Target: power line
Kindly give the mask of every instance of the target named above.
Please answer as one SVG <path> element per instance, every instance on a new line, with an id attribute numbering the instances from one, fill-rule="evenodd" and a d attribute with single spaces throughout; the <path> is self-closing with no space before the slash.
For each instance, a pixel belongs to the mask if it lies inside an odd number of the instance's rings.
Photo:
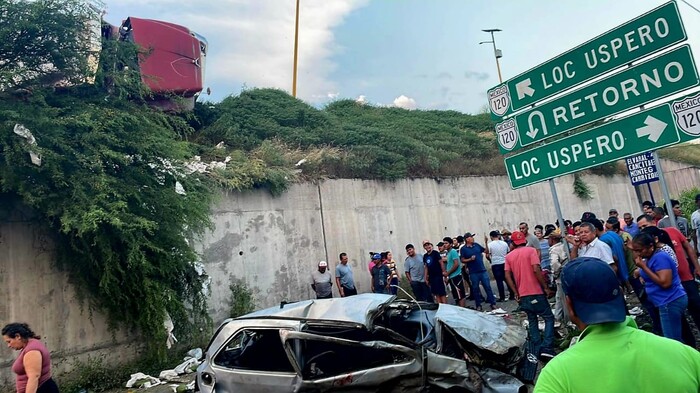
<path id="1" fill-rule="evenodd" d="M 700 10 L 688 2 L 689 1 L 684 0 L 680 0 L 684 3 L 690 7 L 697 12 L 700 13 Z"/>

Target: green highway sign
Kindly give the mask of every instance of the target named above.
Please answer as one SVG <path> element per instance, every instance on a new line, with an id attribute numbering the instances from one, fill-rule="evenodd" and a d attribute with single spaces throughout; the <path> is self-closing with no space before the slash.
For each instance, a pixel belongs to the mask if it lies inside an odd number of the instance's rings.
<path id="1" fill-rule="evenodd" d="M 500 149 L 503 153 L 514 151 L 547 138 L 677 93 L 700 84 L 692 53 L 688 45 L 684 45 L 664 54 L 566 94 L 552 101 L 520 113 L 497 124 L 496 129 Z"/>
<path id="2" fill-rule="evenodd" d="M 505 163 L 511 185 L 515 189 L 627 157 L 700 137 L 700 94 L 657 107 L 645 110 L 586 131 L 563 138 L 524 152 L 505 158 Z"/>
<path id="3" fill-rule="evenodd" d="M 602 74 L 685 40 L 686 36 L 676 2 L 672 1 L 661 6 L 599 36 L 495 87 L 488 91 L 489 106 L 493 116 L 500 118 L 582 83 Z"/>

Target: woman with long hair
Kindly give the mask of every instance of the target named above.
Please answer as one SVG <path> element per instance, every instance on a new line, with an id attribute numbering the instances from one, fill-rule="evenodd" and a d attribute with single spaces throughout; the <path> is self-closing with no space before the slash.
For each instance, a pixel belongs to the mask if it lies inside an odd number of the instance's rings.
<path id="1" fill-rule="evenodd" d="M 37 335 L 24 323 L 10 323 L 3 328 L 1 332 L 4 340 L 9 348 L 19 351 L 19 354 L 12 366 L 12 370 L 16 375 L 16 393 L 59 393 L 58 388 L 51 375 L 51 361 L 48 349 L 40 340 L 41 337 Z"/>
<path id="2" fill-rule="evenodd" d="M 633 250 L 635 254 L 635 264 L 639 267 L 638 271 L 644 282 L 647 295 L 649 299 L 658 309 L 663 336 L 682 342 L 682 320 L 688 304 L 688 299 L 686 293 L 681 284 L 678 272 L 677 263 L 674 259 L 675 253 L 671 250 L 667 250 L 662 246 L 657 246 L 658 238 L 649 233 L 640 233 L 633 238 Z"/>

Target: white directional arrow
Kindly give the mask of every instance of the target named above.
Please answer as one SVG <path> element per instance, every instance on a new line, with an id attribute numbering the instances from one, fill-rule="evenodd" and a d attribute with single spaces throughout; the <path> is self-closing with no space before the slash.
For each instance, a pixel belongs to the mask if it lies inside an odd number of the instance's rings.
<path id="1" fill-rule="evenodd" d="M 526 95 L 532 97 L 535 92 L 535 89 L 531 87 L 531 83 L 532 83 L 530 78 L 521 81 L 516 84 L 516 90 L 518 98 L 519 99 L 523 99 Z"/>
<path id="2" fill-rule="evenodd" d="M 645 126 L 644 126 L 636 130 L 638 138 L 648 137 L 649 140 L 653 142 L 657 142 L 663 132 L 667 128 L 667 124 L 649 115 L 645 120 Z"/>
<path id="3" fill-rule="evenodd" d="M 526 135 L 531 138 L 534 139 L 538 133 L 539 129 L 535 127 L 536 128 L 532 128 L 527 131 L 526 130 Z"/>

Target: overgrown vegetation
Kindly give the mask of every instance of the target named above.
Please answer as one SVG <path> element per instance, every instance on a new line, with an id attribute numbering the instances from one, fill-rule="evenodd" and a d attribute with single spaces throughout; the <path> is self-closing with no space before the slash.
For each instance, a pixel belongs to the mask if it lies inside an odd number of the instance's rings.
<path id="1" fill-rule="evenodd" d="M 693 187 L 693 188 L 682 191 L 678 197 L 678 198 L 683 216 L 689 220 L 693 212 L 698 209 L 695 202 L 695 196 L 700 194 L 700 187 Z"/>
<path id="2" fill-rule="evenodd" d="M 573 190 L 573 194 L 583 200 L 588 200 L 592 198 L 592 191 L 588 185 L 578 173 L 574 175 Z"/>
<path id="3" fill-rule="evenodd" d="M 235 281 L 230 284 L 229 288 L 231 292 L 230 297 L 230 310 L 229 315 L 232 319 L 249 313 L 255 310 L 255 305 L 253 297 L 249 287 L 243 281 Z"/>
<path id="4" fill-rule="evenodd" d="M 208 324 L 202 279 L 194 266 L 199 258 L 190 244 L 209 227 L 209 207 L 219 189 L 236 190 L 263 188 L 280 195 L 293 181 L 327 178 L 350 178 L 392 180 L 410 177 L 431 177 L 505 175 L 503 160 L 497 149 L 492 120 L 487 114 L 469 115 L 453 111 L 428 111 L 370 106 L 344 99 L 318 109 L 275 89 L 251 89 L 217 103 L 197 103 L 194 112 L 181 114 L 165 113 L 148 107 L 149 92 L 141 81 L 136 60 L 140 49 L 124 43 L 103 42 L 99 58 L 85 30 L 97 20 L 97 11 L 79 0 L 13 0 L 0 3 L 0 199 L 30 206 L 55 235 L 59 265 L 66 270 L 89 306 L 106 312 L 114 328 L 120 324 L 138 328 L 154 348 L 161 348 L 166 336 L 162 324 L 167 312 L 175 323 L 178 338 L 185 340 Z M 232 285 L 232 315 L 251 311 L 253 301 L 243 285 Z M 590 197 L 590 190 L 577 175 L 574 190 L 580 197 Z M 13 132 L 18 125 L 32 133 L 22 136 Z M 96 73 L 90 59 L 100 59 Z M 611 166 L 601 169 L 607 173 L 615 170 Z"/>

